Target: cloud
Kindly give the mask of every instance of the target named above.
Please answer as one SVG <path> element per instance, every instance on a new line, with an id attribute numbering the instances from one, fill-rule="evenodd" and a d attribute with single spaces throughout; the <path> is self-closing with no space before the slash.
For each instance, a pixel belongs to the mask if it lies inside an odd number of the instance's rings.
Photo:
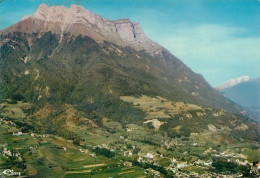
<path id="1" fill-rule="evenodd" d="M 260 45 L 260 37 L 254 37 L 249 35 L 250 33 L 247 29 L 214 24 L 207 24 L 195 26 L 189 26 L 182 24 L 176 25 L 172 28 L 170 36 L 164 36 L 163 34 L 155 41 L 157 41 L 168 49 L 196 72 L 203 74 L 206 79 L 208 79 L 211 84 L 217 85 L 229 79 L 244 75 L 252 75 L 253 77 L 260 76 L 260 55 L 259 51 Z"/>

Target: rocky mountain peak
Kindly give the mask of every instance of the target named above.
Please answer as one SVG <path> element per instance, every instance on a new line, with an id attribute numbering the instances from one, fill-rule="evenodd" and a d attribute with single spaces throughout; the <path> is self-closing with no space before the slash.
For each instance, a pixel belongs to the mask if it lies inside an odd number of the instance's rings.
<path id="1" fill-rule="evenodd" d="M 33 25 L 41 24 L 41 27 L 35 28 L 39 31 L 52 31 L 56 33 L 70 33 L 74 35 L 84 35 L 89 36 L 97 41 L 102 41 L 104 40 L 116 43 L 120 45 L 130 46 L 138 50 L 145 50 L 149 53 L 153 55 L 160 54 L 163 48 L 161 46 L 147 38 L 145 34 L 138 23 L 134 23 L 129 19 L 121 19 L 113 21 L 102 17 L 91 12 L 81 6 L 76 5 L 72 5 L 68 8 L 61 6 L 49 6 L 45 4 L 41 4 L 38 9 L 33 15 L 24 17 L 22 21 L 34 21 Z M 39 21 L 36 24 L 35 21 Z"/>
<path id="2" fill-rule="evenodd" d="M 47 9 L 48 11 L 48 7 L 49 8 L 47 4 L 44 3 L 42 4 L 38 7 L 38 11 L 45 12 Z"/>
<path id="3" fill-rule="evenodd" d="M 28 16 L 23 19 L 31 18 L 43 20 L 49 22 L 59 22 L 63 24 L 83 23 L 87 23 L 85 22 L 87 21 L 91 23 L 95 23 L 98 21 L 106 20 L 97 15 L 85 9 L 81 6 L 75 5 L 71 5 L 69 9 L 63 6 L 53 6 L 49 7 L 49 6 L 45 4 L 41 4 L 38 8 L 36 12 L 32 16 Z"/>

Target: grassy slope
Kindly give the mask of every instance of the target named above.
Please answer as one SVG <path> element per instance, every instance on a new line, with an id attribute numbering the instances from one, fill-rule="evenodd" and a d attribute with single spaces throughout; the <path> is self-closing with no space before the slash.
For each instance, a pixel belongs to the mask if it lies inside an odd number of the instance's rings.
<path id="1" fill-rule="evenodd" d="M 7 36 L 1 36 L 0 40 L 11 39 L 1 47 L 1 54 L 0 66 L 2 70 L 0 72 L 0 82 L 3 87 L 0 91 L 0 98 L 5 98 L 10 97 L 14 94 L 22 94 L 27 100 L 36 102 L 40 96 L 42 102 L 46 100 L 50 100 L 57 105 L 64 102 L 74 104 L 83 103 L 93 98 L 103 97 L 109 95 L 117 98 L 122 95 L 139 95 L 144 94 L 152 96 L 162 96 L 177 101 L 184 101 L 205 106 L 229 109 L 234 111 L 238 109 L 235 105 L 223 97 L 216 91 L 210 87 L 203 77 L 193 72 L 179 60 L 168 52 L 163 50 L 163 56 L 152 56 L 142 51 L 136 51 L 128 47 L 122 47 L 109 43 L 98 44 L 90 38 L 81 36 L 75 37 L 65 34 L 62 41 L 59 43 L 59 36 L 48 32 L 37 38 L 37 34 L 31 35 L 19 33 Z M 26 64 L 21 60 L 30 59 Z M 29 46 L 28 38 L 32 39 Z M 25 71 L 29 72 L 25 75 Z M 15 48 L 14 50 L 11 45 Z"/>

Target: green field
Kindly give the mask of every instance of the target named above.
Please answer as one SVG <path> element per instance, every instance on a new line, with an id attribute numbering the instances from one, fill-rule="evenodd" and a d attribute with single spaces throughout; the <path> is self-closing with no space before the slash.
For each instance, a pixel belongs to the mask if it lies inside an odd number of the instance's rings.
<path id="1" fill-rule="evenodd" d="M 211 161 L 215 159 L 214 155 L 224 153 L 231 156 L 226 158 L 236 162 L 236 156 L 242 155 L 241 161 L 247 160 L 248 162 L 259 161 L 260 150 L 259 143 L 255 142 L 243 141 L 222 142 L 220 135 L 208 130 L 187 137 L 183 136 L 174 138 L 170 137 L 161 129 L 157 130 L 147 127 L 146 124 L 126 124 L 125 126 L 121 123 L 108 118 L 102 118 L 102 127 L 94 124 L 91 120 L 84 118 L 82 114 L 70 105 L 66 105 L 62 113 L 52 120 L 57 125 L 50 125 L 46 129 L 42 129 L 41 125 L 48 120 L 48 117 L 44 118 L 38 118 L 34 115 L 28 115 L 23 108 L 28 107 L 28 103 L 19 102 L 16 104 L 9 104 L 5 103 L 1 105 L 2 114 L 4 121 L 1 122 L 0 129 L 0 167 L 1 170 L 10 169 L 31 177 L 129 177 L 148 177 L 158 173 L 162 176 L 173 176 L 177 174 L 185 177 L 187 172 L 194 173 L 201 175 L 206 175 L 214 170 L 214 167 L 209 167 L 201 165 L 193 165 L 198 160 Z M 166 109 L 172 104 L 167 101 L 161 102 L 162 98 L 153 100 L 158 106 L 162 106 L 166 104 Z M 4 150 L 19 154 L 16 156 L 12 156 L 4 154 Z M 181 163 L 189 164 L 188 166 L 180 169 L 175 168 Z M 145 103 L 150 102 L 151 98 L 145 97 Z M 24 132 L 18 136 L 13 134 L 19 131 Z M 146 158 L 147 153 L 154 156 L 151 158 Z M 54 132 L 52 128 L 57 128 L 58 132 Z M 148 170 L 153 170 L 154 172 L 144 173 Z M 137 163 L 141 156 L 142 162 Z M 145 110 L 142 104 L 138 106 Z M 170 118 L 164 118 L 169 123 Z M 170 160 L 176 159 L 175 164 Z M 124 165 L 126 162 L 133 165 Z M 73 140 L 78 138 L 78 143 Z M 140 99 L 132 102 L 140 102 Z M 38 113 L 38 117 L 43 115 Z M 178 130 L 175 126 L 173 129 Z M 174 169 L 175 172 L 170 171 Z"/>

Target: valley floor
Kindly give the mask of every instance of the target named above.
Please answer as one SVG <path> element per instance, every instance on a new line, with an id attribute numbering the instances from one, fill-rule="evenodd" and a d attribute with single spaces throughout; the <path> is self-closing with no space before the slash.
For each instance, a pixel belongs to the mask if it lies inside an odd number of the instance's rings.
<path id="1" fill-rule="evenodd" d="M 104 126 L 108 128 L 117 128 L 118 130 L 114 132 L 109 132 L 100 128 L 93 130 L 84 130 L 79 127 L 76 134 L 83 136 L 84 140 L 79 142 L 53 134 L 44 133 L 28 125 L 26 117 L 20 105 L 26 106 L 19 101 L 17 104 L 1 105 L 0 132 L 0 174 L 5 175 L 37 177 L 149 177 L 153 176 L 162 177 L 170 176 L 181 177 L 187 177 L 192 175 L 195 177 L 219 177 L 223 175 L 234 177 L 259 175 L 259 166 L 260 154 L 259 143 L 246 141 L 225 143 L 224 144 L 213 140 L 215 132 L 193 133 L 189 137 L 171 138 L 166 135 L 159 134 L 154 130 L 139 126 L 135 124 L 128 124 L 125 128 L 121 127 L 115 122 L 109 122 L 106 118 L 103 121 Z"/>

